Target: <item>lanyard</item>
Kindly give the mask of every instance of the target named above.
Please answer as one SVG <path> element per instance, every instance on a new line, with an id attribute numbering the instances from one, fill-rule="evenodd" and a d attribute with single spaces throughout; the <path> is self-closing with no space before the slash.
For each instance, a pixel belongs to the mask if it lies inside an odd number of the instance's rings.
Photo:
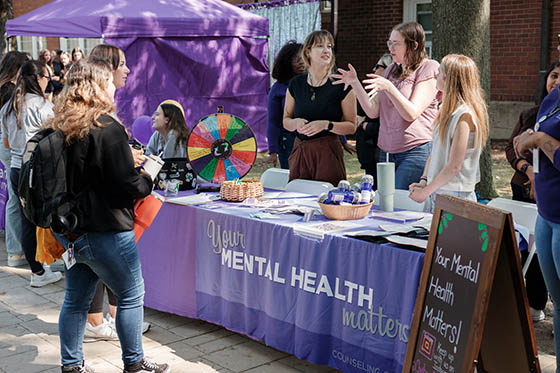
<path id="1" fill-rule="evenodd" d="M 539 131 L 541 123 L 545 121 L 560 111 L 560 100 L 557 105 L 551 112 L 547 114 L 542 116 L 537 122 L 534 127 L 535 132 Z M 538 148 L 532 150 L 533 156 L 533 173 L 539 173 L 539 154 L 540 152 Z"/>
<path id="2" fill-rule="evenodd" d="M 539 131 L 540 125 L 540 124 L 548 119 L 560 111 L 560 101 L 555 108 L 549 113 L 545 115 L 544 115 L 539 119 L 535 125 L 534 129 L 535 133 L 537 131 Z"/>

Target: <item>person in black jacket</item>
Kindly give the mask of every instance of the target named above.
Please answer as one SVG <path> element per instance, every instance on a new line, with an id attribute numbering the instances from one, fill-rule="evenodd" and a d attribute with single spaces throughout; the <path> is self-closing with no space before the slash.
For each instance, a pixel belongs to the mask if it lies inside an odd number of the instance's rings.
<path id="1" fill-rule="evenodd" d="M 59 319 L 59 330 L 63 372 L 93 372 L 84 362 L 82 346 L 87 313 L 99 278 L 113 291 L 118 300 L 116 326 L 123 354 L 124 372 L 146 372 L 167 373 L 171 371 L 167 364 L 157 364 L 143 356 L 142 340 L 143 302 L 144 288 L 140 261 L 135 242 L 133 204 L 135 199 L 147 196 L 152 191 L 152 180 L 147 173 L 135 169 L 126 131 L 114 114 L 114 94 L 115 90 L 111 68 L 107 62 L 97 59 L 78 62 L 72 66 L 67 76 L 66 84 L 54 107 L 55 117 L 47 123 L 54 129 L 61 130 L 67 140 L 67 187 L 69 192 L 79 196 L 75 210 L 78 220 L 77 227 L 66 234 L 54 234 L 65 249 L 68 260 L 66 275 L 66 293 Z"/>

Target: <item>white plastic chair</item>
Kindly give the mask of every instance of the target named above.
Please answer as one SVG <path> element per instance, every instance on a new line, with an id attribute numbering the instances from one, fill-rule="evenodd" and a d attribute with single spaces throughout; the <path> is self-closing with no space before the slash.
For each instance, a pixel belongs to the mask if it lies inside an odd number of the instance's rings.
<path id="1" fill-rule="evenodd" d="M 488 203 L 488 206 L 495 207 L 512 213 L 513 219 L 515 223 L 522 225 L 528 229 L 530 233 L 529 254 L 524 266 L 523 267 L 523 276 L 525 276 L 531 261 L 536 251 L 536 246 L 533 238 L 538 211 L 535 204 L 518 201 L 502 198 L 495 198 Z"/>
<path id="2" fill-rule="evenodd" d="M 394 208 L 397 208 L 412 211 L 420 212 L 424 212 L 425 203 L 418 203 L 413 200 L 409 198 L 410 191 L 406 190 L 395 189 L 394 198 L 394 203 L 393 201 Z M 376 191 L 376 195 L 374 205 L 379 206 L 379 201 L 380 201 Z"/>
<path id="3" fill-rule="evenodd" d="M 260 180 L 264 188 L 269 188 L 279 190 L 285 190 L 289 180 L 289 169 L 274 168 L 270 168 L 266 170 L 261 176 Z"/>
<path id="4" fill-rule="evenodd" d="M 290 192 L 295 192 L 304 193 L 312 195 L 319 195 L 330 190 L 334 189 L 334 187 L 331 183 L 322 181 L 317 181 L 301 179 L 294 179 L 286 185 L 285 191 Z"/>

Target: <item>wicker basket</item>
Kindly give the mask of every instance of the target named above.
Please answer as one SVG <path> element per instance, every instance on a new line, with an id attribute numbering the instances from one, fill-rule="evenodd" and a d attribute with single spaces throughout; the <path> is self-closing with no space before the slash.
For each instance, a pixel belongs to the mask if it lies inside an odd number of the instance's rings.
<path id="1" fill-rule="evenodd" d="M 262 183 L 257 179 L 247 179 L 238 184 L 234 181 L 226 181 L 222 182 L 220 190 L 220 196 L 222 200 L 229 201 L 239 202 L 249 198 L 257 198 L 262 197 L 264 193 Z"/>
<path id="2" fill-rule="evenodd" d="M 332 220 L 354 220 L 361 219 L 367 216 L 374 202 L 370 202 L 369 204 L 349 205 L 331 205 L 319 203 L 323 213 L 326 217 Z"/>

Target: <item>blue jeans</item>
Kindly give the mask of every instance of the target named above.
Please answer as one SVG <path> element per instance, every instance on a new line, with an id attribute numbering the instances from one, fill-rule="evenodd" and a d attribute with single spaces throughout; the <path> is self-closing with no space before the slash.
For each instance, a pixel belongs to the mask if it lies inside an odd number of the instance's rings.
<path id="1" fill-rule="evenodd" d="M 10 178 L 10 163 L 11 158 L 10 151 L 0 144 L 0 160 L 5 166 L 8 194 L 9 198 L 6 204 L 5 219 L 5 242 L 7 251 L 9 255 L 19 255 L 23 254 L 23 251 L 20 237 L 21 237 L 21 221 L 19 210 L 19 201 L 14 191 Z"/>
<path id="2" fill-rule="evenodd" d="M 389 153 L 389 161 L 395 163 L 395 188 L 398 189 L 408 190 L 410 184 L 418 182 L 423 172 L 427 160 L 431 152 L 432 145 L 431 141 L 404 152 L 398 153 Z M 379 162 L 386 162 L 386 152 L 380 149 L 380 155 Z"/>
<path id="3" fill-rule="evenodd" d="M 543 276 L 554 306 L 554 336 L 556 357 L 560 357 L 560 224 L 548 221 L 539 215 L 537 218 L 535 229 L 535 242 L 540 265 Z M 560 359 L 557 359 L 557 367 L 556 372 L 560 372 Z"/>
<path id="4" fill-rule="evenodd" d="M 81 365 L 84 359 L 82 345 L 88 312 L 99 278 L 113 291 L 117 299 L 116 327 L 122 350 L 122 358 L 125 365 L 135 364 L 143 359 L 142 336 L 144 285 L 140 261 L 135 242 L 135 236 L 133 230 L 124 232 L 92 232 L 81 235 L 74 242 L 74 255 L 77 263 L 71 268 L 66 270 L 66 294 L 59 318 L 59 328 L 62 362 L 63 366 L 72 366 Z M 55 235 L 58 241 L 67 249 L 70 242 L 66 237 Z"/>

